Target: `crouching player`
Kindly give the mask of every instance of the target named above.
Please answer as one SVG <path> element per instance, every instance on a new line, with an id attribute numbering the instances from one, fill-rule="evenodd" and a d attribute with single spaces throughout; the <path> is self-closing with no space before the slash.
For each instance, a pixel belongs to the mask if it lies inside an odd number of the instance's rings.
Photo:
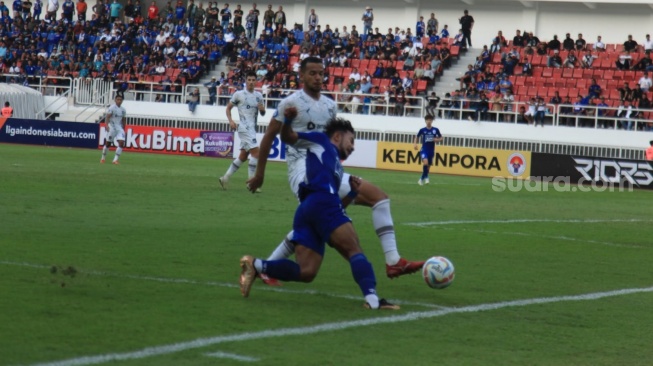
<path id="1" fill-rule="evenodd" d="M 248 297 L 253 282 L 260 273 L 282 281 L 311 282 L 316 276 L 322 263 L 326 242 L 338 251 L 350 264 L 353 277 L 363 293 L 366 308 L 396 310 L 400 307 L 379 298 L 376 293 L 376 281 L 373 269 L 363 252 L 356 232 L 343 207 L 356 197 L 361 181 L 358 177 L 350 176 L 349 183 L 352 191 L 341 201 L 338 192 L 344 172 L 340 161 L 346 159 L 354 150 L 355 132 L 349 121 L 337 118 L 331 119 L 326 126 L 325 132 L 295 132 L 290 124 L 297 113 L 297 108 L 291 107 L 284 112 L 285 121 L 281 131 L 281 137 L 284 142 L 297 148 L 306 148 L 306 181 L 300 184 L 299 192 L 300 204 L 295 213 L 293 224 L 293 237 L 291 241 L 295 251 L 296 263 L 288 259 L 272 260 L 263 260 L 247 255 L 241 258 L 240 263 L 241 268 L 240 285 L 242 296 Z"/>

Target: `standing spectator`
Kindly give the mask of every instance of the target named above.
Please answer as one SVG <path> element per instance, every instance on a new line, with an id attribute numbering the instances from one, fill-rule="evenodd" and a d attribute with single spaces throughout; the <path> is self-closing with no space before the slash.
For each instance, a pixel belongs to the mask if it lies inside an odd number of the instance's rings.
<path id="1" fill-rule="evenodd" d="M 252 32 L 253 36 L 252 41 L 254 40 L 257 34 L 259 22 L 260 11 L 257 7 L 257 3 L 253 3 L 252 8 L 250 11 L 254 16 L 252 26 Z"/>
<path id="2" fill-rule="evenodd" d="M 536 107 L 535 122 L 534 126 L 537 127 L 538 123 L 538 121 L 543 128 L 544 126 L 544 121 L 547 110 L 547 107 L 543 97 L 539 96 L 537 99 Z"/>
<path id="3" fill-rule="evenodd" d="M 23 9 L 22 2 L 21 0 L 14 0 L 12 5 L 13 15 L 14 18 L 18 18 L 22 16 L 22 13 Z"/>
<path id="4" fill-rule="evenodd" d="M 23 0 L 22 3 L 22 18 L 26 20 L 31 13 L 32 4 L 30 0 Z"/>
<path id="5" fill-rule="evenodd" d="M 459 19 L 459 22 L 463 31 L 464 36 L 464 40 L 466 39 L 467 42 L 469 47 L 472 47 L 471 37 L 471 33 L 474 23 L 474 19 L 473 17 L 469 15 L 468 10 L 464 10 L 464 16 Z"/>
<path id="6" fill-rule="evenodd" d="M 424 17 L 422 16 L 421 15 L 418 21 L 417 20 L 415 31 L 416 29 L 416 36 L 420 38 L 423 37 L 424 38 L 426 25 L 424 21 Z"/>
<path id="7" fill-rule="evenodd" d="M 57 0 L 48 0 L 48 4 L 46 16 L 46 20 L 47 20 L 51 23 L 56 21 L 56 13 L 59 8 L 59 1 Z"/>
<path id="8" fill-rule="evenodd" d="M 626 42 L 624 42 L 623 46 L 623 50 L 626 52 L 630 53 L 631 52 L 635 52 L 637 49 L 638 44 L 637 43 L 634 39 L 633 41 L 632 35 L 628 35 L 628 38 Z"/>
<path id="9" fill-rule="evenodd" d="M 431 17 L 428 19 L 427 24 L 427 34 L 430 35 L 436 35 L 438 32 L 438 21 L 435 17 L 435 13 L 431 13 Z"/>
<path id="10" fill-rule="evenodd" d="M 564 50 L 570 51 L 574 49 L 575 45 L 575 44 L 574 40 L 570 37 L 570 33 L 567 33 L 562 45 Z"/>
<path id="11" fill-rule="evenodd" d="M 203 27 L 204 25 L 204 21 L 206 16 L 206 12 L 204 8 L 203 9 L 203 4 L 204 3 L 200 2 L 194 13 L 194 25 L 198 27 Z"/>
<path id="12" fill-rule="evenodd" d="M 189 0 L 189 2 L 186 11 L 186 17 L 188 21 L 188 25 L 192 28 L 195 27 L 195 19 L 197 11 L 197 6 L 194 4 L 194 0 Z"/>
<path id="13" fill-rule="evenodd" d="M 185 20 L 186 10 L 181 0 L 178 0 L 175 7 L 174 11 L 175 17 L 175 23 L 180 24 L 184 24 L 179 22 L 183 22 Z"/>
<path id="14" fill-rule="evenodd" d="M 76 9 L 79 21 L 86 21 L 87 3 L 83 0 L 78 0 L 77 4 L 76 5 Z"/>
<path id="15" fill-rule="evenodd" d="M 275 13 L 272 9 L 272 5 L 268 5 L 268 9 L 265 12 L 263 18 L 264 16 L 264 25 L 270 24 L 274 24 L 274 21 Z"/>
<path id="16" fill-rule="evenodd" d="M 13 108 L 11 107 L 9 102 L 8 101 L 4 103 L 4 107 L 1 110 L 2 117 L 7 118 L 12 117 L 13 115 Z"/>
<path id="17" fill-rule="evenodd" d="M 646 35 L 646 39 L 644 42 L 643 47 L 644 45 L 644 50 L 645 52 L 649 51 L 653 51 L 653 40 L 651 40 L 650 34 L 648 34 Z"/>
<path id="18" fill-rule="evenodd" d="M 65 0 L 63 4 L 62 5 L 62 13 L 63 19 L 67 20 L 70 25 L 72 22 L 75 10 L 75 5 L 72 0 Z"/>
<path id="19" fill-rule="evenodd" d="M 233 21 L 234 25 L 237 21 L 240 21 L 242 25 L 242 20 L 244 13 L 242 9 L 240 4 L 238 4 L 233 12 L 233 17 L 234 15 Z"/>
<path id="20" fill-rule="evenodd" d="M 229 7 L 229 3 L 225 3 L 223 9 L 220 10 L 220 14 L 221 26 L 224 32 L 228 28 L 232 15 L 230 10 Z"/>
<path id="21" fill-rule="evenodd" d="M 40 21 L 40 16 L 42 12 L 43 4 L 42 0 L 35 0 L 33 14 L 33 18 L 38 21 L 39 19 Z"/>
<path id="22" fill-rule="evenodd" d="M 548 42 L 547 47 L 548 50 L 559 51 L 561 47 L 561 44 L 559 40 L 558 39 L 557 35 L 554 35 L 552 40 Z"/>
<path id="23" fill-rule="evenodd" d="M 159 9 L 156 3 L 156 1 L 152 1 L 151 4 L 148 9 L 148 18 L 151 22 L 152 21 L 156 20 L 159 16 Z"/>
<path id="24" fill-rule="evenodd" d="M 648 143 L 650 143 L 649 149 L 648 147 L 645 152 L 646 160 L 651 161 L 653 161 L 653 140 L 652 140 Z"/>
<path id="25" fill-rule="evenodd" d="M 209 99 L 208 104 L 213 106 L 216 102 L 217 96 L 217 91 L 218 83 L 215 76 L 213 76 L 210 82 L 205 83 L 204 86 L 207 87 L 209 94 Z"/>
<path id="26" fill-rule="evenodd" d="M 245 19 L 246 19 L 246 23 L 245 27 L 247 32 L 247 38 L 249 42 L 253 42 L 255 39 L 256 32 L 255 27 L 255 25 L 258 20 L 258 18 L 254 11 L 254 9 L 250 9 L 248 14 Z"/>
<path id="27" fill-rule="evenodd" d="M 200 97 L 199 90 L 198 88 L 194 88 L 192 92 L 190 93 L 188 98 L 187 101 L 189 105 L 189 112 L 194 113 L 196 108 L 199 103 Z"/>
<path id="28" fill-rule="evenodd" d="M 307 23 L 309 31 L 311 29 L 316 29 L 319 23 L 319 18 L 317 14 L 315 13 L 315 9 L 311 9 L 310 13 L 308 17 Z"/>
<path id="29" fill-rule="evenodd" d="M 362 19 L 364 28 L 363 29 L 363 34 L 361 38 L 365 41 L 368 35 L 372 30 L 374 18 L 373 12 L 373 8 L 371 6 L 367 6 L 364 13 L 363 12 Z"/>
<path id="30" fill-rule="evenodd" d="M 218 22 L 219 14 L 219 10 L 217 6 L 217 2 L 213 2 L 211 6 L 208 7 L 207 12 L 207 26 L 210 26 L 212 29 Z"/>
<path id="31" fill-rule="evenodd" d="M 578 38 L 575 42 L 575 44 L 576 50 L 581 51 L 579 50 L 584 50 L 586 46 L 586 42 L 583 38 L 582 34 L 580 33 L 578 34 Z"/>
<path id="32" fill-rule="evenodd" d="M 286 21 L 287 21 L 285 13 L 282 6 L 279 6 L 277 11 L 274 16 L 274 23 L 276 27 L 276 29 L 283 29 L 286 25 Z"/>
<path id="33" fill-rule="evenodd" d="M 116 1 L 118 0 L 113 0 L 113 2 L 110 6 L 110 12 L 111 22 L 113 23 L 118 19 L 119 19 L 121 13 L 123 9 L 123 6 Z"/>
<path id="34" fill-rule="evenodd" d="M 426 110 L 428 114 L 435 116 L 437 115 L 437 110 L 440 99 L 441 98 L 437 97 L 435 92 L 431 92 L 431 93 L 427 98 L 427 105 Z"/>
<path id="35" fill-rule="evenodd" d="M 128 24 L 134 19 L 135 15 L 135 8 L 132 0 L 127 0 L 127 2 L 124 7 L 124 24 Z"/>

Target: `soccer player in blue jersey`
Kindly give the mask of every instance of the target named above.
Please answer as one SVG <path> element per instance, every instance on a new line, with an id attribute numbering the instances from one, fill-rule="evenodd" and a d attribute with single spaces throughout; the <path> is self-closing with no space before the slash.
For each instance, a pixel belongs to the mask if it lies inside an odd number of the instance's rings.
<path id="1" fill-rule="evenodd" d="M 376 293 L 376 281 L 373 269 L 363 252 L 356 232 L 343 207 L 357 196 L 361 181 L 359 177 L 349 176 L 350 192 L 341 200 L 338 192 L 341 186 L 341 180 L 346 176 L 340 161 L 346 159 L 354 150 L 355 133 L 350 121 L 338 118 L 332 118 L 325 127 L 325 132 L 295 132 L 292 128 L 292 121 L 297 115 L 297 107 L 287 107 L 284 112 L 284 123 L 281 129 L 281 138 L 285 143 L 298 148 L 306 149 L 306 178 L 299 186 L 298 196 L 301 202 L 295 213 L 293 224 L 293 236 L 291 242 L 295 249 L 296 262 L 287 259 L 273 260 L 263 260 L 247 255 L 241 258 L 240 263 L 242 270 L 240 278 L 241 295 L 248 297 L 252 284 L 258 275 L 263 274 L 283 281 L 312 282 L 318 272 L 322 262 L 326 243 L 338 251 L 350 264 L 352 273 L 363 294 L 366 308 L 397 310 L 399 307 L 379 298 Z"/>
<path id="2" fill-rule="evenodd" d="M 417 150 L 419 149 L 418 141 L 421 137 L 421 145 L 420 155 L 423 165 L 423 172 L 421 177 L 418 182 L 419 185 L 429 184 L 429 175 L 430 166 L 432 165 L 435 152 L 435 143 L 444 140 L 438 128 L 432 126 L 434 116 L 430 115 L 425 116 L 426 127 L 420 129 L 414 139 L 414 149 Z"/>

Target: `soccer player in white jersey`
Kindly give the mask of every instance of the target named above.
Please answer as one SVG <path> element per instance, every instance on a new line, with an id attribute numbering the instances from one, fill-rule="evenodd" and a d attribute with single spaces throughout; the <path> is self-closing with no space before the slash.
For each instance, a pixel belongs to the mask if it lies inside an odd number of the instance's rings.
<path id="1" fill-rule="evenodd" d="M 227 106 L 226 113 L 230 126 L 233 130 L 237 130 L 240 140 L 240 152 L 238 157 L 232 162 L 224 176 L 219 178 L 219 182 L 223 189 L 227 189 L 230 177 L 239 169 L 241 165 L 249 156 L 248 171 L 248 177 L 250 178 L 255 174 L 259 155 L 259 150 L 256 139 L 256 128 L 258 113 L 260 112 L 261 116 L 265 116 L 265 108 L 262 93 L 253 90 L 256 84 L 256 74 L 253 72 L 248 72 L 246 76 L 246 89 L 235 92 Z M 234 106 L 238 108 L 240 123 L 237 125 L 233 120 L 231 111 Z"/>
<path id="2" fill-rule="evenodd" d="M 108 136 L 107 137 L 102 152 L 101 163 L 104 163 L 110 144 L 112 144 L 117 147 L 113 161 L 113 164 L 118 165 L 120 156 L 125 143 L 126 136 L 125 131 L 126 121 L 125 123 L 126 112 L 125 108 L 121 106 L 123 99 L 123 94 L 116 94 L 114 101 L 116 102 L 108 108 L 105 120 L 106 128 Z"/>
<path id="3" fill-rule="evenodd" d="M 304 86 L 302 90 L 298 91 L 281 101 L 273 117 L 261 142 L 258 166 L 255 175 L 249 179 L 247 185 L 249 190 L 253 192 L 263 185 L 265 168 L 272 143 L 279 132 L 283 123 L 284 113 L 287 108 L 297 108 L 297 115 L 292 121 L 292 126 L 294 130 L 299 132 L 322 131 L 329 120 L 336 116 L 337 110 L 335 102 L 321 94 L 324 71 L 322 61 L 315 57 L 309 57 L 301 61 L 300 74 Z M 380 240 L 386 259 L 386 273 L 388 277 L 393 278 L 420 270 L 424 262 L 420 261 L 414 262 L 408 261 L 400 256 L 397 247 L 393 222 L 390 210 L 390 201 L 386 193 L 372 183 L 362 180 L 359 193 L 353 203 L 372 208 L 372 220 L 376 233 Z M 293 192 L 297 195 L 299 185 L 304 179 L 306 175 L 306 151 L 288 146 L 286 157 L 288 167 L 289 183 Z M 295 248 L 291 243 L 293 236 L 292 230 L 267 259 L 272 260 L 286 258 L 293 254 Z M 347 195 L 351 190 L 349 183 L 349 176 L 346 172 L 339 189 L 339 194 L 341 198 Z M 262 278 L 268 285 L 277 283 Z"/>

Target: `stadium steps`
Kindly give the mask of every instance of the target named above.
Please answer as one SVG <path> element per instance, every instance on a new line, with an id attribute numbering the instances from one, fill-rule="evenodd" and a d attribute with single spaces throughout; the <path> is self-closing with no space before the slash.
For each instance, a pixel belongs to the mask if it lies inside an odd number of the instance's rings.
<path id="1" fill-rule="evenodd" d="M 476 56 L 480 55 L 482 49 L 469 48 L 466 52 L 461 52 L 458 60 L 454 59 L 453 58 L 451 67 L 447 69 L 429 92 L 435 91 L 437 96 L 441 98 L 447 93 L 449 93 L 459 88 L 459 82 L 455 78 L 461 78 L 467 70 L 467 65 L 475 63 Z"/>

